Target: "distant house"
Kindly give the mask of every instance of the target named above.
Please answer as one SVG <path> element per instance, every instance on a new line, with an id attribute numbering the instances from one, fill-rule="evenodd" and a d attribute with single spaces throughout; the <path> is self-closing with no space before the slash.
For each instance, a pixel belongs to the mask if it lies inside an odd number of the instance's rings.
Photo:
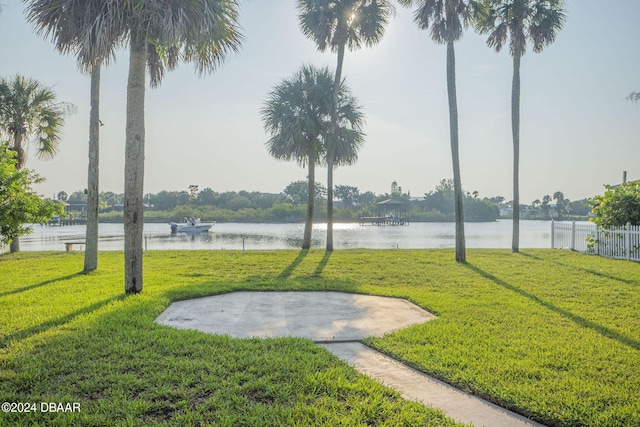
<path id="1" fill-rule="evenodd" d="M 71 203 L 67 202 L 65 208 L 65 212 L 68 214 L 75 213 L 86 214 L 87 208 L 87 203 L 85 202 L 73 202 Z"/>
<path id="2" fill-rule="evenodd" d="M 535 214 L 528 205 L 520 205 L 520 219 L 531 219 Z M 501 218 L 513 218 L 513 206 L 504 206 L 500 208 L 499 214 Z"/>
<path id="3" fill-rule="evenodd" d="M 623 179 L 621 184 L 611 185 L 610 186 L 611 188 L 615 188 L 618 187 L 623 184 L 627 183 L 627 171 L 623 171 Z M 631 181 L 629 182 L 640 183 L 640 180 L 635 180 L 637 181 Z"/>
<path id="4" fill-rule="evenodd" d="M 113 211 L 122 212 L 124 211 L 124 204 L 115 204 L 111 207 Z M 153 205 L 144 203 L 146 204 L 143 204 L 143 208 L 144 210 L 149 209 L 153 207 Z"/>
<path id="5" fill-rule="evenodd" d="M 640 183 L 640 180 L 635 180 L 637 181 L 626 181 L 620 184 L 612 185 L 609 186 L 612 188 L 616 188 L 627 182 L 638 183 Z"/>

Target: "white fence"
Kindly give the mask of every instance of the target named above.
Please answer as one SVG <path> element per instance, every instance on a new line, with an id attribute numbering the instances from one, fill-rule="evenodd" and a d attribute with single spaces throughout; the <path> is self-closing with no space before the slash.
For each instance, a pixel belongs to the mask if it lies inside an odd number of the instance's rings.
<path id="1" fill-rule="evenodd" d="M 594 223 L 562 222 L 552 221 L 551 248 L 565 248 L 585 253 L 595 254 L 611 258 L 640 261 L 640 226 L 627 225 L 608 228 L 598 228 Z"/>

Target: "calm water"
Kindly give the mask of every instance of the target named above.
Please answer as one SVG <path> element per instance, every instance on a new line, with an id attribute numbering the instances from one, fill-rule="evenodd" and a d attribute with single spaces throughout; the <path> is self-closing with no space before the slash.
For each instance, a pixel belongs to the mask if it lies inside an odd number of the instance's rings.
<path id="1" fill-rule="evenodd" d="M 226 249 L 241 250 L 244 242 L 246 250 L 285 249 L 297 248 L 301 246 L 304 224 L 219 223 L 208 232 L 195 235 L 171 234 L 169 224 L 145 224 L 144 231 L 147 248 L 151 250 L 186 249 Z M 451 248 L 455 246 L 454 238 L 455 232 L 453 223 L 412 223 L 407 226 L 378 226 L 351 224 L 334 224 L 334 245 L 335 249 L 358 248 L 386 249 L 391 248 Z M 64 241 L 84 240 L 85 226 L 44 226 L 36 225 L 32 234 L 21 237 L 21 251 L 64 250 Z M 465 223 L 466 244 L 468 248 L 511 248 L 511 220 L 501 220 L 490 223 Z M 550 221 L 520 221 L 520 247 L 525 248 L 550 248 Z M 100 224 L 99 250 L 123 250 L 123 224 Z M 313 247 L 325 247 L 326 224 L 315 224 L 313 232 Z"/>

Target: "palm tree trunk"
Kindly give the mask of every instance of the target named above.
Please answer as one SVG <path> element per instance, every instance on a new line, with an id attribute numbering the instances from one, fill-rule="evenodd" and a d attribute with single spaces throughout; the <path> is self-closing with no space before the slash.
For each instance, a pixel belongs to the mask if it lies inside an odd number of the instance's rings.
<path id="1" fill-rule="evenodd" d="M 16 169 L 20 170 L 24 168 L 26 161 L 26 154 L 22 144 L 23 140 L 23 132 L 19 129 L 13 136 L 13 146 L 9 149 L 16 151 Z M 20 252 L 20 241 L 19 236 L 15 236 L 12 240 L 10 244 L 10 253 Z"/>
<path id="2" fill-rule="evenodd" d="M 327 152 L 327 228 L 326 251 L 329 252 L 333 251 L 333 172 L 335 157 L 335 143 L 333 140 L 329 145 Z M 338 48 L 337 64 L 334 78 L 332 98 L 331 121 L 331 135 L 335 138 L 337 127 L 337 107 L 339 99 L 339 91 L 345 51 L 345 43 L 341 43 Z"/>
<path id="3" fill-rule="evenodd" d="M 126 132 L 125 153 L 125 181 L 124 220 L 125 242 L 125 293 L 138 293 L 142 291 L 143 279 L 142 261 L 143 249 L 143 204 L 144 150 L 145 135 L 144 116 L 145 85 L 146 69 L 146 40 L 138 35 L 132 34 L 130 44 L 130 59 L 127 92 Z"/>
<path id="4" fill-rule="evenodd" d="M 455 58 L 454 43 L 450 40 L 447 44 L 447 81 L 450 122 L 450 135 L 453 167 L 454 183 L 454 189 L 456 244 L 456 261 L 462 263 L 466 263 L 466 254 L 464 230 L 463 198 L 461 180 L 459 156 L 458 131 L 458 117 L 455 72 Z"/>
<path id="5" fill-rule="evenodd" d="M 20 129 L 14 133 L 13 138 L 13 146 L 9 149 L 16 151 L 16 170 L 22 170 L 26 163 L 26 153 L 23 146 L 24 130 Z"/>
<path id="6" fill-rule="evenodd" d="M 310 156 L 308 167 L 309 167 L 307 212 L 303 239 L 302 250 L 310 250 L 311 244 L 315 198 L 315 165 L 314 161 Z"/>
<path id="7" fill-rule="evenodd" d="M 326 249 L 327 252 L 333 252 L 333 186 L 334 188 L 333 179 L 333 169 L 334 163 L 335 153 L 327 153 L 327 226 Z"/>
<path id="8" fill-rule="evenodd" d="M 87 207 L 86 245 L 84 263 L 84 271 L 89 272 L 97 269 L 98 257 L 98 225 L 99 221 L 98 217 L 99 205 L 99 120 L 100 78 L 101 65 L 94 66 L 91 72 L 91 92 L 90 96 L 91 100 L 89 139 L 89 161 L 88 170 Z"/>
<path id="9" fill-rule="evenodd" d="M 516 253 L 519 252 L 519 221 L 520 217 L 519 188 L 519 140 L 520 118 L 520 63 L 521 57 L 517 54 L 513 59 L 512 103 L 512 130 L 514 155 L 513 168 L 513 223 L 512 246 L 512 252 Z"/>

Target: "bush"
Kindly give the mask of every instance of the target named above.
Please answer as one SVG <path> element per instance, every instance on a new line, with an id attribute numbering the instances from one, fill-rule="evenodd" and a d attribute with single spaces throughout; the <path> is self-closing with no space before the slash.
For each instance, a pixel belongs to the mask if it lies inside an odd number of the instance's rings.
<path id="1" fill-rule="evenodd" d="M 32 185 L 45 181 L 34 172 L 28 169 L 16 170 L 16 156 L 15 151 L 7 149 L 6 143 L 0 143 L 0 247 L 11 242 L 16 238 L 31 232 L 33 228 L 23 225 L 27 223 L 46 223 L 52 216 L 62 214 L 62 206 L 51 201 L 40 198 L 32 189 Z"/>
<path id="2" fill-rule="evenodd" d="M 419 212 L 412 212 L 410 215 L 410 220 L 413 222 L 451 222 L 456 220 L 453 214 L 446 214 L 434 209 L 433 209 L 429 211 Z"/>
<path id="3" fill-rule="evenodd" d="M 640 181 L 628 182 L 618 186 L 606 186 L 606 191 L 604 195 L 599 195 L 589 200 L 589 204 L 596 216 L 592 219 L 599 227 L 622 226 L 628 223 L 632 225 L 640 225 Z"/>
<path id="4" fill-rule="evenodd" d="M 495 204 L 487 200 L 482 200 L 466 196 L 463 202 L 464 208 L 464 219 L 468 222 L 486 222 L 495 221 L 499 216 L 499 207 Z"/>

